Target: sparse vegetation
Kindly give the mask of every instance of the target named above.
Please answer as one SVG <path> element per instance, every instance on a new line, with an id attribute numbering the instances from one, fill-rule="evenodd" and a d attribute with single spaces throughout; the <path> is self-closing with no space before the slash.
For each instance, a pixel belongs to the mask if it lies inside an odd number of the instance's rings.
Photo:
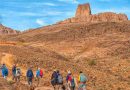
<path id="1" fill-rule="evenodd" d="M 90 66 L 93 66 L 97 64 L 97 60 L 95 59 L 91 59 L 93 60 L 89 60 L 88 63 Z"/>
<path id="2" fill-rule="evenodd" d="M 6 81 L 8 82 L 7 83 L 11 85 L 14 84 L 14 81 L 10 79 Z"/>
<path id="3" fill-rule="evenodd" d="M 21 46 L 25 45 L 25 42 L 17 42 L 17 45 L 23 45 Z"/>

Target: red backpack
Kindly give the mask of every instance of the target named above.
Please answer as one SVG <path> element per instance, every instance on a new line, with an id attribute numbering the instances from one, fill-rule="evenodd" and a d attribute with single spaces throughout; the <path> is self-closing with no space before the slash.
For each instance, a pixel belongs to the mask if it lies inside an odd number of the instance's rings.
<path id="1" fill-rule="evenodd" d="M 43 77 L 43 72 L 44 71 L 40 70 L 40 76 Z"/>
<path id="2" fill-rule="evenodd" d="M 72 76 L 70 74 L 68 80 L 69 81 L 71 82 L 72 80 Z"/>

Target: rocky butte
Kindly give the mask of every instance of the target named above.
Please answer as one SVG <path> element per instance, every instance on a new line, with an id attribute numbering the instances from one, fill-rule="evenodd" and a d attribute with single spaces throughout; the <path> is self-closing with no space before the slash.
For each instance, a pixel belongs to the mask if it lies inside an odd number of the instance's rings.
<path id="1" fill-rule="evenodd" d="M 79 4 L 76 12 L 75 17 L 69 18 L 63 21 L 58 22 L 57 24 L 62 24 L 73 23 L 86 22 L 90 23 L 91 21 L 91 23 L 98 22 L 118 22 L 127 21 L 128 19 L 128 17 L 124 14 L 118 14 L 111 12 L 107 12 L 96 14 L 91 14 L 91 11 L 90 4 L 88 3 L 84 4 Z"/>

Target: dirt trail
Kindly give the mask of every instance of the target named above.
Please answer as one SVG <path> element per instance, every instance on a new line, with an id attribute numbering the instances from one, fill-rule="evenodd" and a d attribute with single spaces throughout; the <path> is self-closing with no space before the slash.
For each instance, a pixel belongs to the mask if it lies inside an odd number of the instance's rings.
<path id="1" fill-rule="evenodd" d="M 3 53 L 3 56 L 0 63 L 3 64 L 4 63 L 5 64 L 10 68 L 11 68 L 15 61 L 15 56 L 11 54 L 5 53 Z"/>
<path id="2" fill-rule="evenodd" d="M 44 86 L 42 82 L 41 82 L 39 86 L 37 87 L 34 86 L 36 86 L 36 82 L 33 82 L 33 87 L 36 87 L 35 88 L 35 90 L 52 90 L 54 89 L 50 86 Z M 18 86 L 23 88 L 23 86 L 24 84 L 24 87 L 28 87 L 28 85 L 26 81 L 22 81 L 21 83 L 23 84 L 21 86 Z"/>
<path id="3" fill-rule="evenodd" d="M 49 87 L 38 87 L 34 90 L 53 90 L 53 88 Z"/>
<path id="4" fill-rule="evenodd" d="M 12 90 L 11 86 L 9 85 L 8 84 L 5 79 L 4 80 L 1 76 L 0 79 L 0 90 Z"/>
<path id="5" fill-rule="evenodd" d="M 13 84 L 9 84 L 9 80 L 6 81 L 3 77 L 0 77 L 0 90 L 53 90 L 53 88 L 51 87 L 41 86 L 34 89 L 30 89 L 30 87 L 26 84 L 28 83 L 18 83 L 20 84 L 17 83 Z"/>
<path id="6" fill-rule="evenodd" d="M 14 84 L 13 87 L 15 90 L 53 90 L 53 88 L 44 86 L 36 87 L 35 86 L 31 87 L 28 86 L 27 83 L 23 83 L 25 84 L 21 83 L 19 84 Z"/>

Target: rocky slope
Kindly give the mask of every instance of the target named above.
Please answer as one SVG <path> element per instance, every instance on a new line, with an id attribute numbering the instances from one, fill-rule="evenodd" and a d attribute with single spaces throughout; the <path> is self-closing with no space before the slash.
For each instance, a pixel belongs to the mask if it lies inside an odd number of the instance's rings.
<path id="1" fill-rule="evenodd" d="M 85 72 L 88 77 L 89 81 L 88 82 L 88 90 L 120 90 L 118 89 L 125 90 L 130 90 L 129 83 L 130 78 L 129 80 L 130 65 L 129 61 L 130 57 L 130 37 L 129 39 L 130 33 L 130 23 L 129 21 L 127 22 L 108 22 L 104 23 L 88 24 L 84 23 L 55 25 L 41 28 L 32 31 L 8 38 L 7 40 L 16 42 L 16 45 L 1 45 L 0 48 L 0 52 L 9 53 L 10 53 L 17 57 L 16 61 L 19 65 L 25 69 L 30 65 L 34 65 L 34 70 L 37 65 L 44 69 L 44 70 L 46 74 L 46 78 L 50 76 L 53 70 L 57 68 L 57 69 L 61 70 L 61 73 L 65 76 L 67 72 L 67 70 L 71 70 L 74 74 L 75 76 L 79 75 L 77 74 L 81 69 Z M 47 80 L 43 81 L 44 85 L 49 85 L 49 78 Z M 21 52 L 16 52 L 19 51 Z"/>
<path id="2" fill-rule="evenodd" d="M 128 19 L 128 17 L 124 14 L 117 14 L 112 12 L 108 12 L 96 14 L 91 14 L 91 9 L 89 4 L 87 3 L 88 4 L 79 5 L 76 12 L 75 17 L 69 18 L 63 21 L 58 22 L 57 24 L 61 24 L 72 23 L 87 22 L 91 23 L 100 22 L 116 22 L 127 21 Z"/>
<path id="3" fill-rule="evenodd" d="M 1 77 L 0 78 L 0 90 L 14 90 L 12 87 L 6 80 Z"/>

